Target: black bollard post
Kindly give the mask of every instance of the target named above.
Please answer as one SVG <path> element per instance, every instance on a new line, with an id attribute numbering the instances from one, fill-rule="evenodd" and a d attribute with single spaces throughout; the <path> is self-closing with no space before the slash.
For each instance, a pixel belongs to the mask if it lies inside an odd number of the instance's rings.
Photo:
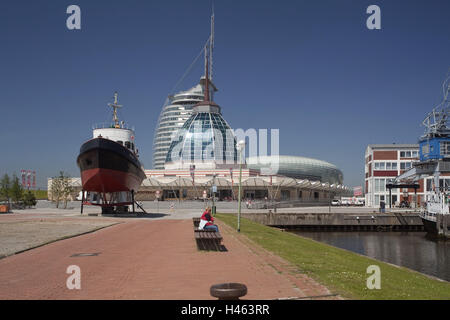
<path id="1" fill-rule="evenodd" d="M 210 291 L 211 296 L 218 298 L 220 300 L 239 300 L 239 298 L 246 295 L 247 293 L 247 288 L 244 284 L 236 283 L 221 283 L 223 284 L 218 284 L 211 286 Z"/>

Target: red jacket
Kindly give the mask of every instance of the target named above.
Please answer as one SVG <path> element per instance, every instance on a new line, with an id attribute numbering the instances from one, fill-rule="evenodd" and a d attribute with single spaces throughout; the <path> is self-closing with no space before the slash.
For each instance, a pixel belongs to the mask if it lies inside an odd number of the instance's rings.
<path id="1" fill-rule="evenodd" d="M 209 221 L 206 224 L 206 226 L 213 225 L 214 220 L 210 213 L 209 213 L 206 211 L 202 214 L 201 219 L 204 220 Z"/>

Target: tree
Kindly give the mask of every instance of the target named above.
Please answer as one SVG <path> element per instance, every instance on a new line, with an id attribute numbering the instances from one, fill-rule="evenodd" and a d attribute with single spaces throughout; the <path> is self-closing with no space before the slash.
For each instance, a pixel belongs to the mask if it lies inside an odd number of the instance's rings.
<path id="1" fill-rule="evenodd" d="M 11 181 L 8 175 L 9 174 L 5 174 L 0 181 L 0 200 L 7 201 L 9 205 L 10 203 L 10 197 Z"/>
<path id="2" fill-rule="evenodd" d="M 29 190 L 27 190 L 24 195 L 24 202 L 25 206 L 30 207 L 35 206 L 37 203 L 36 198 L 34 194 L 34 193 Z"/>
<path id="3" fill-rule="evenodd" d="M 64 201 L 64 209 L 68 208 L 67 207 L 67 203 L 70 195 L 73 191 L 73 187 L 71 185 L 71 181 L 68 175 L 67 177 L 64 172 L 62 171 L 61 170 L 59 176 L 52 179 L 51 188 L 50 188 L 52 196 L 52 201 L 56 202 L 56 207 L 59 208 L 59 203 L 60 201 Z"/>
<path id="4" fill-rule="evenodd" d="M 19 181 L 19 178 L 14 174 L 13 176 L 11 185 L 10 190 L 10 197 L 14 204 L 19 204 L 23 199 L 23 188 Z"/>
<path id="5" fill-rule="evenodd" d="M 58 177 L 53 177 L 50 189 L 51 193 L 51 197 L 53 202 L 56 202 L 56 208 L 60 207 L 59 206 L 59 203 L 62 196 L 62 182 L 60 178 Z"/>

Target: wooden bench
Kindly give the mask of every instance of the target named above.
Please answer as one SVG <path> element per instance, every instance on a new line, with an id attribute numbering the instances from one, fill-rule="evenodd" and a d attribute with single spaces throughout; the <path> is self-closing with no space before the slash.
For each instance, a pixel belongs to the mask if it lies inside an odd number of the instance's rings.
<path id="1" fill-rule="evenodd" d="M 194 232 L 216 232 L 215 230 L 209 229 L 204 229 L 200 230 L 199 227 L 194 227 Z"/>
<path id="2" fill-rule="evenodd" d="M 220 233 L 220 232 L 213 231 L 207 230 L 198 230 L 198 227 L 197 230 L 194 230 L 194 233 L 197 244 L 197 247 L 201 250 L 210 250 L 221 251 L 221 243 L 223 239 Z"/>
<path id="3" fill-rule="evenodd" d="M 195 218 L 192 218 L 194 227 L 197 227 L 198 228 L 200 221 L 201 218 L 197 217 L 193 217 Z"/>
<path id="4" fill-rule="evenodd" d="M 204 230 L 199 230 L 199 226 L 201 218 L 199 217 L 192 218 L 194 229 L 194 235 L 196 240 L 197 246 L 200 250 L 212 250 L 221 251 L 222 248 L 221 243 L 223 239 L 220 233 L 213 230 L 208 229 Z"/>

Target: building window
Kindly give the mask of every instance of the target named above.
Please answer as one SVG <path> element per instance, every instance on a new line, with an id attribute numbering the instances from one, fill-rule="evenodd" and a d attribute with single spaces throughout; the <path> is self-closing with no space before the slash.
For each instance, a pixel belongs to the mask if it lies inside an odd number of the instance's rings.
<path id="1" fill-rule="evenodd" d="M 411 158 L 413 153 L 412 151 L 401 151 L 400 153 L 400 157 L 403 158 Z M 415 151 L 416 155 L 414 156 L 417 156 L 417 151 Z"/>
<path id="2" fill-rule="evenodd" d="M 450 188 L 450 179 L 441 178 L 439 182 L 439 186 L 441 190 L 449 190 Z"/>
<path id="3" fill-rule="evenodd" d="M 290 191 L 288 190 L 281 190 L 281 200 L 289 200 L 290 198 Z"/>
<path id="4" fill-rule="evenodd" d="M 385 170 L 385 162 L 375 162 L 374 166 L 374 170 Z"/>
<path id="5" fill-rule="evenodd" d="M 411 162 L 403 162 L 401 163 L 400 164 L 400 169 L 403 170 L 407 170 L 411 168 Z"/>
<path id="6" fill-rule="evenodd" d="M 450 188 L 450 178 L 440 178 L 439 181 L 439 186 L 442 190 L 443 187 L 445 190 L 449 190 Z M 429 178 L 425 180 L 426 182 L 426 191 L 428 192 L 433 191 L 433 184 L 434 178 Z"/>
<path id="7" fill-rule="evenodd" d="M 179 190 L 163 190 L 163 198 L 172 199 L 178 199 L 179 197 Z"/>
<path id="8" fill-rule="evenodd" d="M 432 191 L 432 179 L 426 179 L 426 191 Z"/>
<path id="9" fill-rule="evenodd" d="M 375 192 L 382 192 L 386 191 L 386 179 L 375 179 Z"/>
<path id="10" fill-rule="evenodd" d="M 386 170 L 397 170 L 397 163 L 395 162 L 387 162 L 386 165 Z"/>

